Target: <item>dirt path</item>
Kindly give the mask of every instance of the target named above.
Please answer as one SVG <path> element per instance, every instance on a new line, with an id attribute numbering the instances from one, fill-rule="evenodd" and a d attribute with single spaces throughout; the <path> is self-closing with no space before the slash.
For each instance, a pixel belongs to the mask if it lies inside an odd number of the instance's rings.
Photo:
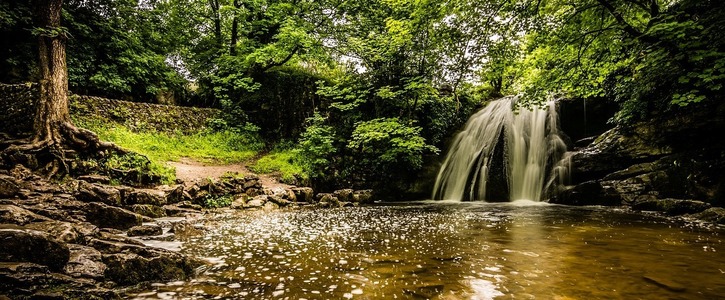
<path id="1" fill-rule="evenodd" d="M 196 161 L 192 159 L 183 158 L 176 162 L 168 162 L 169 165 L 175 167 L 176 171 L 176 177 L 182 180 L 188 185 L 199 182 L 206 178 L 218 179 L 227 173 L 234 173 L 234 172 L 246 175 L 255 173 L 248 169 L 245 164 L 236 164 L 220 165 L 208 164 Z M 268 174 L 257 174 L 259 177 L 263 186 L 271 188 L 280 187 L 286 188 L 292 186 L 280 182 L 275 178 Z"/>

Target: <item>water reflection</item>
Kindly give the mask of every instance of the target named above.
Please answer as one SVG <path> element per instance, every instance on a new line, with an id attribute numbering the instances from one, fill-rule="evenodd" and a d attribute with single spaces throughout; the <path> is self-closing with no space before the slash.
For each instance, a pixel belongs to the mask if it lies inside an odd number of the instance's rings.
<path id="1" fill-rule="evenodd" d="M 720 231 L 687 226 L 663 219 L 595 208 L 576 208 L 530 203 L 508 204 L 418 202 L 343 209 L 220 213 L 205 220 L 206 231 L 183 242 L 181 251 L 205 258 L 211 263 L 201 276 L 187 282 L 156 283 L 148 289 L 128 294 L 130 298 L 149 299 L 179 298 L 312 299 L 645 299 L 713 299 L 725 295 L 725 258 L 716 252 L 721 247 Z"/>

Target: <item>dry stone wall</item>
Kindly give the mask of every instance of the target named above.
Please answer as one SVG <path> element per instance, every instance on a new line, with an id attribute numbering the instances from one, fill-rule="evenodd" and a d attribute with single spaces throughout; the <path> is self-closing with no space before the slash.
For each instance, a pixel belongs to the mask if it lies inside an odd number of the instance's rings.
<path id="1" fill-rule="evenodd" d="M 70 102 L 71 113 L 74 117 L 91 118 L 107 122 L 114 122 L 138 131 L 152 130 L 164 132 L 172 132 L 193 133 L 206 129 L 210 119 L 216 118 L 221 112 L 216 109 L 187 107 L 123 101 L 92 96 L 70 95 Z M 29 83 L 27 84 L 0 84 L 0 132 L 12 134 L 27 134 L 32 128 L 32 118 L 39 92 L 37 84 Z"/>

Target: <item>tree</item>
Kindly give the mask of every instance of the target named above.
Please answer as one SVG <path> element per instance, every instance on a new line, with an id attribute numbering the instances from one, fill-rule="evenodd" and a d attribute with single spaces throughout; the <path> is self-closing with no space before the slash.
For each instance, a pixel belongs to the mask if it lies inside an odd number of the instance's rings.
<path id="1" fill-rule="evenodd" d="M 40 72 L 39 89 L 39 96 L 36 106 L 32 135 L 28 139 L 5 142 L 11 145 L 2 152 L 6 155 L 21 152 L 39 153 L 44 152 L 48 154 L 49 161 L 45 168 L 51 176 L 61 171 L 65 173 L 69 171 L 65 161 L 66 153 L 78 150 L 89 151 L 111 149 L 122 153 L 126 152 L 114 144 L 100 141 L 95 133 L 75 126 L 71 122 L 69 111 L 68 94 L 68 81 L 65 46 L 66 40 L 65 28 L 61 27 L 62 4 L 63 0 L 37 0 L 35 16 L 37 27 L 32 31 L 38 36 L 39 68 Z M 38 155 L 39 161 L 46 160 L 44 155 Z"/>

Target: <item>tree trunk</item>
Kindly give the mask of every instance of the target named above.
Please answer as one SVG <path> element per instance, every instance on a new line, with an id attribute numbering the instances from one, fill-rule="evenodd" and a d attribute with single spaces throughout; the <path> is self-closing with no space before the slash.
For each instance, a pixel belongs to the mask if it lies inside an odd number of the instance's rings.
<path id="1" fill-rule="evenodd" d="M 65 46 L 66 37 L 60 28 L 62 0 L 38 0 L 36 6 L 38 27 L 46 31 L 38 37 L 39 49 L 40 85 L 40 95 L 34 118 L 33 136 L 35 141 L 50 140 L 57 143 L 61 141 L 60 134 L 60 128 L 70 121 L 68 101 L 68 82 Z"/>
<path id="2" fill-rule="evenodd" d="M 231 34 L 229 53 L 232 57 L 236 55 L 236 48 L 238 40 L 238 23 L 239 19 L 238 17 L 239 11 L 238 11 L 241 6 L 241 5 L 238 0 L 234 0 L 233 4 L 235 9 L 232 23 Z"/>
<path id="3" fill-rule="evenodd" d="M 223 49 L 223 40 L 221 30 L 221 17 L 219 12 L 220 8 L 220 4 L 218 0 L 208 0 L 212 11 L 212 18 L 214 25 L 214 34 L 218 49 Z"/>

